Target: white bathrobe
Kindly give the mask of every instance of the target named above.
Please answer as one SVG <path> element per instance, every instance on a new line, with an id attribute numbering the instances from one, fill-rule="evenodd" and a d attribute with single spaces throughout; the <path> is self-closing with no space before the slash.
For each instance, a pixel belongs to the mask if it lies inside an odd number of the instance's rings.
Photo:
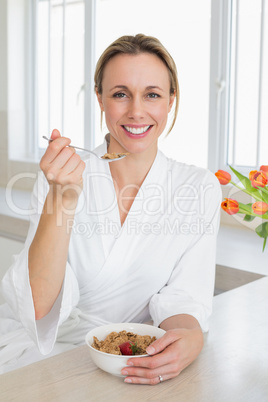
<path id="1" fill-rule="evenodd" d="M 36 322 L 28 273 L 28 250 L 36 231 L 49 185 L 41 172 L 32 193 L 30 217 L 30 227 L 24 249 L 17 257 L 1 282 L 1 290 L 7 303 L 0 307 L 0 373 L 13 369 L 84 343 L 86 333 L 93 327 L 114 322 L 144 322 L 152 319 L 156 327 L 168 317 L 178 314 L 190 314 L 198 320 L 204 332 L 208 330 L 208 320 L 211 313 L 214 284 L 216 239 L 219 223 L 221 192 L 218 181 L 211 172 L 166 158 L 159 150 L 156 158 L 137 195 L 122 227 L 120 219 L 115 190 L 108 163 L 103 162 L 92 156 L 87 161 L 84 177 L 84 188 L 79 200 L 73 224 L 65 276 L 61 292 L 49 314 Z M 102 156 L 107 149 L 106 141 L 95 150 Z M 48 254 L 50 246 L 48 240 L 47 249 Z M 69 231 L 72 224 L 70 218 Z"/>

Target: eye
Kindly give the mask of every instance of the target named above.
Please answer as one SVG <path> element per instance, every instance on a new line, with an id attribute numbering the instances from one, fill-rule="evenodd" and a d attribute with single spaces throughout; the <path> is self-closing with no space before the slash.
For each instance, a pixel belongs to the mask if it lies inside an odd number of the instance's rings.
<path id="1" fill-rule="evenodd" d="M 121 92 L 118 92 L 112 95 L 114 96 L 112 97 L 117 98 L 123 98 L 127 95 L 126 94 Z"/>
<path id="2" fill-rule="evenodd" d="M 152 99 L 155 99 L 160 98 L 160 95 L 156 93 L 149 93 L 147 96 Z"/>

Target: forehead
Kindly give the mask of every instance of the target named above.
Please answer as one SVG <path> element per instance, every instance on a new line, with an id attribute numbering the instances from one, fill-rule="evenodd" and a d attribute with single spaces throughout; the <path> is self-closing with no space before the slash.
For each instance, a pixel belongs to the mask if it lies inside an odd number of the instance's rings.
<path id="1" fill-rule="evenodd" d="M 162 60 L 156 55 L 148 53 L 141 53 L 136 55 L 120 54 L 113 57 L 107 64 L 104 69 L 103 82 L 102 81 L 103 86 L 122 85 L 128 85 L 143 86 L 156 85 L 169 88 L 170 85 L 168 69 Z"/>

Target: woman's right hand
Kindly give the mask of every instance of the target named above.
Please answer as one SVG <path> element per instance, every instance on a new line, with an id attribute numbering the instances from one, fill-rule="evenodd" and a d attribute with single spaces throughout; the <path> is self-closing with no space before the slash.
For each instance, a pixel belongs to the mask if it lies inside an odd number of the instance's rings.
<path id="1" fill-rule="evenodd" d="M 40 168 L 44 173 L 50 186 L 50 192 L 52 192 L 53 196 L 61 199 L 65 206 L 70 205 L 70 206 L 76 203 L 83 187 L 83 180 L 82 175 L 85 168 L 85 162 L 81 160 L 80 156 L 76 154 L 74 148 L 68 147 L 71 142 L 70 138 L 60 137 L 60 133 L 57 129 L 53 129 L 51 136 L 52 142 L 50 142 L 47 149 L 40 162 Z"/>

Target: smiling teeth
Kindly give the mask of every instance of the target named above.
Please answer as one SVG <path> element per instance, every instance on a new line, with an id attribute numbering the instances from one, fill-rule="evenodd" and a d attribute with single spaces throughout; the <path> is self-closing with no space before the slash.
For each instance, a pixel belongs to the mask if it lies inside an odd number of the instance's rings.
<path id="1" fill-rule="evenodd" d="M 136 128 L 125 126 L 124 127 L 127 131 L 133 134 L 142 134 L 144 133 L 149 129 L 150 125 L 147 126 L 138 128 Z"/>

